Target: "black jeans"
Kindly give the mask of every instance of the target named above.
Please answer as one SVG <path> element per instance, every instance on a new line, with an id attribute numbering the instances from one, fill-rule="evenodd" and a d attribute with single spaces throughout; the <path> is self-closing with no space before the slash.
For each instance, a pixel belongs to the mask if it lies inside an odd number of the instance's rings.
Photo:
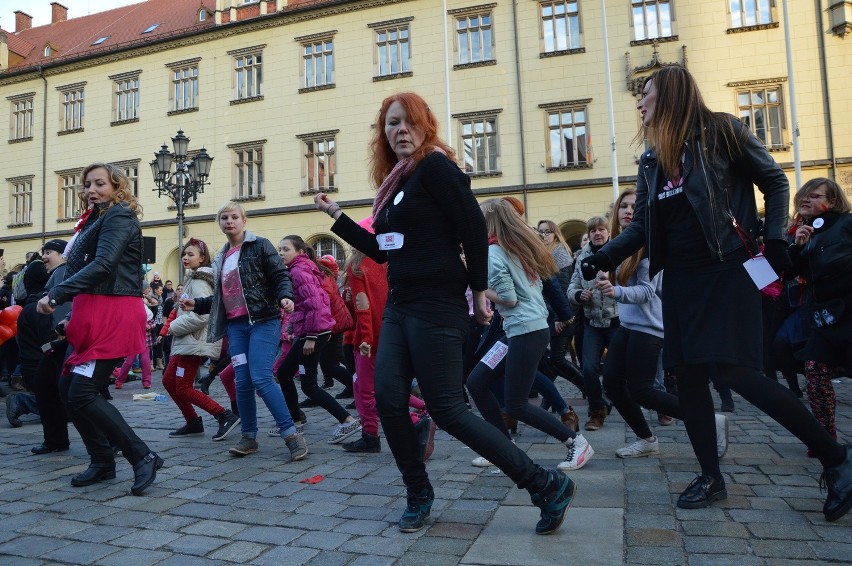
<path id="1" fill-rule="evenodd" d="M 352 374 L 340 362 L 342 355 L 342 334 L 332 334 L 327 343 L 319 355 L 319 366 L 325 380 L 335 380 L 348 388 L 352 388 Z"/>
<path id="2" fill-rule="evenodd" d="M 464 330 L 452 327 L 439 326 L 431 322 L 404 314 L 389 304 L 385 310 L 377 355 L 375 380 L 377 408 L 385 435 L 408 491 L 423 489 L 430 485 L 424 462 L 420 459 L 417 435 L 409 415 L 409 398 L 413 376 L 416 377 L 429 413 L 437 425 L 498 467 L 520 488 L 526 488 L 532 493 L 542 490 L 547 482 L 547 473 L 497 429 L 472 413 L 463 402 L 462 385 Z"/>
<path id="3" fill-rule="evenodd" d="M 319 335 L 315 343 L 314 352 L 308 356 L 304 355 L 302 351 L 304 339 L 300 338 L 295 341 L 278 370 L 277 375 L 289 409 L 292 405 L 292 400 L 298 397 L 293 377 L 300 365 L 304 367 L 304 373 L 300 377 L 301 389 L 306 396 L 317 403 L 341 423 L 352 415 L 344 408 L 329 394 L 319 386 L 317 376 L 317 368 L 321 353 L 331 335 L 327 333 Z M 298 415 L 298 406 L 297 412 L 292 414 Z"/>
<path id="4" fill-rule="evenodd" d="M 584 379 L 585 391 L 588 401 L 589 411 L 605 409 L 606 403 L 603 397 L 602 387 L 598 374 L 603 353 L 607 348 L 618 327 L 615 323 L 611 322 L 612 326 L 605 328 L 593 327 L 587 321 L 584 329 L 582 370 Z"/>
<path id="5" fill-rule="evenodd" d="M 142 460 L 150 451 L 146 444 L 138 437 L 116 408 L 99 394 L 101 389 L 108 384 L 111 373 L 123 359 L 96 360 L 92 378 L 75 373 L 62 375 L 59 381 L 59 394 L 68 409 L 75 427 L 79 432 L 93 463 L 114 463 L 112 445 L 120 448 L 125 458 L 133 465 Z"/>
<path id="6" fill-rule="evenodd" d="M 65 356 L 66 350 L 64 349 L 58 352 L 50 352 L 43 357 L 36 368 L 34 390 L 43 428 L 44 444 L 50 447 L 65 447 L 70 445 L 67 426 L 69 414 L 59 395 L 58 382 Z"/>
<path id="7" fill-rule="evenodd" d="M 468 379 L 467 386 L 469 392 L 484 419 L 503 431 L 502 419 L 498 401 L 491 388 L 495 382 L 502 382 L 504 393 L 504 401 L 507 414 L 563 442 L 575 435 L 556 417 L 540 407 L 529 403 L 528 398 L 538 367 L 538 363 L 544 353 L 550 338 L 548 328 L 508 338 L 508 351 L 503 359 L 492 369 L 485 363 L 481 361 L 477 364 Z"/>
<path id="8" fill-rule="evenodd" d="M 628 330 L 621 325 L 610 342 L 603 370 L 603 383 L 608 397 L 638 438 L 647 439 L 653 435 L 643 414 L 641 407 L 645 407 L 676 418 L 681 418 L 680 405 L 677 397 L 666 392 L 656 390 L 654 386 L 663 339 L 656 336 L 638 331 Z"/>

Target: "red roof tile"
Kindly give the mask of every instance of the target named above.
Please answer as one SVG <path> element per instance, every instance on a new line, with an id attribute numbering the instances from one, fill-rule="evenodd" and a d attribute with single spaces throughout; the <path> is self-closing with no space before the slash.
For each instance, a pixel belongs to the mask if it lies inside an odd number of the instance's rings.
<path id="1" fill-rule="evenodd" d="M 26 57 L 34 47 L 32 44 L 10 32 L 4 30 L 0 30 L 6 38 L 7 43 L 9 50 L 23 57 Z"/>

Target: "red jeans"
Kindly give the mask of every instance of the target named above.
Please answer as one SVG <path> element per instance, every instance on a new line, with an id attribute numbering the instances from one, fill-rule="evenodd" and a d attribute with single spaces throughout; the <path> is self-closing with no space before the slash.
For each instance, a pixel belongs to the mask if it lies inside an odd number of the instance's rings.
<path id="1" fill-rule="evenodd" d="M 163 385 L 187 421 L 198 418 L 193 406 L 194 405 L 216 417 L 222 414 L 226 410 L 210 397 L 194 389 L 194 380 L 199 367 L 205 358 L 199 356 L 183 355 L 172 355 L 163 375 Z"/>
<path id="2" fill-rule="evenodd" d="M 356 409 L 361 420 L 364 432 L 372 436 L 378 436 L 378 415 L 376 406 L 375 389 L 375 357 L 362 356 L 356 348 L 354 353 L 356 373 L 353 377 L 353 386 Z"/>

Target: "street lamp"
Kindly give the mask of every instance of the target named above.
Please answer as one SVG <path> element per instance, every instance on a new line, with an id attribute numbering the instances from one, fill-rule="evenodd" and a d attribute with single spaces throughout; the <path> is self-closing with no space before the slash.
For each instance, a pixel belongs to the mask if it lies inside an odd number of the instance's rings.
<path id="1" fill-rule="evenodd" d="M 183 235 L 184 207 L 191 200 L 196 199 L 199 194 L 204 192 L 204 186 L 207 182 L 211 167 L 213 157 L 209 155 L 203 147 L 193 159 L 188 156 L 189 138 L 185 136 L 183 130 L 178 130 L 177 135 L 172 138 L 173 149 L 171 153 L 165 144 L 154 154 L 155 158 L 150 164 L 156 186 L 155 190 L 159 197 L 166 195 L 175 203 L 177 210 L 178 230 L 179 282 L 183 283 L 184 277 L 181 258 Z"/>

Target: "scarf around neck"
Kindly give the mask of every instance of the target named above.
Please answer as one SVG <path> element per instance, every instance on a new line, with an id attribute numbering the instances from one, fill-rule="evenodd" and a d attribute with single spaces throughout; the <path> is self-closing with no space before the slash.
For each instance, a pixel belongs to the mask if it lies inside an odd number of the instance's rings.
<path id="1" fill-rule="evenodd" d="M 397 162 L 391 171 L 384 180 L 378 190 L 373 204 L 372 215 L 374 219 L 373 227 L 375 228 L 379 214 L 387 205 L 402 183 L 416 167 L 418 162 L 414 160 L 412 155 Z M 438 147 L 433 147 L 431 152 L 437 152 L 447 156 L 446 152 Z"/>

